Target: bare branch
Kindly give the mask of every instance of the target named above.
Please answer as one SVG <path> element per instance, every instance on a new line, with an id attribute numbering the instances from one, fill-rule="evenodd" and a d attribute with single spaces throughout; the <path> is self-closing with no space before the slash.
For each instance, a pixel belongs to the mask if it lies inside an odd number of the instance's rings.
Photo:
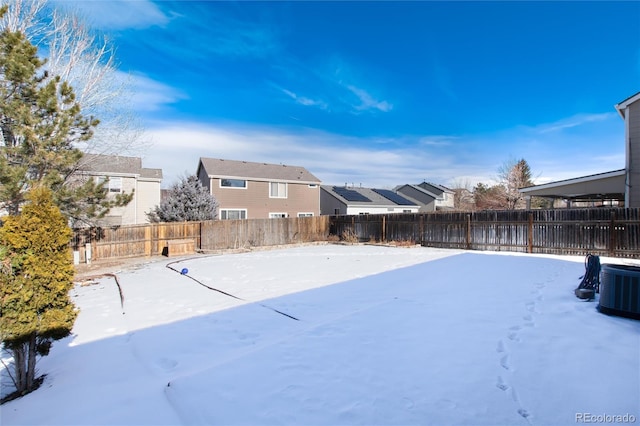
<path id="1" fill-rule="evenodd" d="M 46 68 L 50 76 L 58 76 L 72 86 L 83 115 L 99 118 L 100 123 L 90 140 L 77 145 L 84 152 L 103 154 L 140 154 L 149 144 L 144 138 L 142 125 L 131 106 L 131 98 L 133 90 L 133 78 L 118 70 L 115 48 L 106 36 L 90 28 L 79 13 L 66 9 L 62 11 L 48 4 L 46 0 L 10 0 L 8 11 L 0 22 L 0 31 L 4 28 L 25 33 L 31 42 L 40 47 L 40 53 L 46 54 L 47 58 Z"/>

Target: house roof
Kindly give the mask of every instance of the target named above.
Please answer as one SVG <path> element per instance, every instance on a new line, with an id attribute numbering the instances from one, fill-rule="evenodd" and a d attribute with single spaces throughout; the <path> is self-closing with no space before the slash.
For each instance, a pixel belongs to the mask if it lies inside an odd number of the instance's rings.
<path id="1" fill-rule="evenodd" d="M 78 166 L 78 170 L 91 173 L 134 175 L 144 178 L 153 179 L 162 179 L 162 169 L 158 169 L 142 168 L 142 159 L 138 157 L 118 156 L 95 154 L 84 154 Z"/>
<path id="2" fill-rule="evenodd" d="M 439 195 L 435 194 L 432 192 L 424 188 L 417 185 L 411 184 L 402 184 L 404 185 L 399 185 L 393 189 L 395 190 L 393 191 L 397 191 L 401 188 L 405 187 L 409 187 L 426 195 L 434 199 L 440 199 Z M 407 196 L 403 194 L 403 196 L 407 197 Z"/>
<path id="3" fill-rule="evenodd" d="M 401 204 L 381 195 L 386 191 L 375 188 L 351 187 L 325 185 L 321 185 L 321 189 L 325 191 L 337 199 L 345 205 L 354 206 L 385 207 L 396 207 L 400 206 L 407 207 L 419 207 L 418 203 L 403 194 L 397 194 L 397 195 L 411 204 Z M 345 197 L 344 192 L 345 189 L 349 191 L 352 191 L 361 196 L 357 201 L 348 199 L 349 197 Z"/>
<path id="4" fill-rule="evenodd" d="M 615 106 L 616 109 L 620 115 L 624 120 L 625 117 L 625 113 L 626 109 L 630 104 L 634 103 L 639 100 L 640 100 L 640 92 L 637 93 L 627 98 L 616 105 Z"/>
<path id="5" fill-rule="evenodd" d="M 212 158 L 200 158 L 198 170 L 203 166 L 206 174 L 211 178 L 232 178 L 252 180 L 263 180 L 308 183 L 317 184 L 321 181 L 303 167 L 280 164 L 274 164 L 220 159 Z"/>
<path id="6" fill-rule="evenodd" d="M 442 185 L 440 185 L 424 181 L 426 182 L 422 182 L 422 184 L 430 185 L 432 187 L 438 189 L 443 192 L 452 193 L 454 192 L 450 189 Z"/>
<path id="7" fill-rule="evenodd" d="M 519 192 L 531 196 L 573 198 L 600 198 L 603 196 L 620 198 L 624 197 L 625 189 L 625 180 L 626 176 L 625 169 L 618 170 L 563 180 L 540 185 L 531 186 L 519 189 Z"/>

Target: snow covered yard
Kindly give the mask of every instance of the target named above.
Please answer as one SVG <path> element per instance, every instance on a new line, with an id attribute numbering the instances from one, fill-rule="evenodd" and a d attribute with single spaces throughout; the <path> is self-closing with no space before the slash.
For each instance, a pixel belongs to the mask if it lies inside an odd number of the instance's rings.
<path id="1" fill-rule="evenodd" d="M 323 245 L 188 259 L 170 266 L 185 269 L 205 286 L 166 267 L 173 259 L 118 273 L 124 297 L 123 307 L 114 280 L 106 278 L 91 286 L 76 286 L 72 294 L 81 311 L 72 337 L 55 343 L 50 356 L 41 359 L 40 370 L 48 376 L 40 390 L 0 407 L 1 424 L 78 425 L 101 424 L 136 425 L 185 424 L 222 425 L 528 425 L 575 424 L 588 416 L 627 415 L 640 422 L 640 321 L 598 314 L 595 302 L 581 302 L 572 293 L 584 271 L 583 257 L 551 257 L 415 248 Z"/>

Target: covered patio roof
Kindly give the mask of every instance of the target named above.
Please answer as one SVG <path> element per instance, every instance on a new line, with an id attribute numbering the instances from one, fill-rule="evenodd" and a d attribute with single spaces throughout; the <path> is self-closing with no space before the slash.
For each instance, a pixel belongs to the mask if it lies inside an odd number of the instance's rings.
<path id="1" fill-rule="evenodd" d="M 622 169 L 613 171 L 553 182 L 545 184 L 532 186 L 519 189 L 522 194 L 526 196 L 533 196 L 549 198 L 560 198 L 572 200 L 596 200 L 607 199 L 624 200 L 625 188 L 625 169 Z"/>

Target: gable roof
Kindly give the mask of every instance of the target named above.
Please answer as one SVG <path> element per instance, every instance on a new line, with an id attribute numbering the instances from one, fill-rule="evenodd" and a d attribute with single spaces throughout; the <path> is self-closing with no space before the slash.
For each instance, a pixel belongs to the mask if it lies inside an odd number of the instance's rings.
<path id="1" fill-rule="evenodd" d="M 442 193 L 446 192 L 448 193 L 452 193 L 454 192 L 450 189 L 442 185 L 435 184 L 430 182 L 423 181 L 422 183 L 417 185 L 418 186 L 424 189 L 427 189 L 423 187 L 426 186 L 424 185 L 432 187 L 434 189 L 438 190 Z"/>
<path id="2" fill-rule="evenodd" d="M 411 204 L 400 204 L 382 195 L 386 191 L 375 188 L 351 187 L 326 185 L 322 185 L 321 189 L 325 191 L 344 204 L 350 206 L 390 207 L 391 206 L 396 207 L 400 206 L 405 207 L 419 207 L 419 204 L 414 200 L 402 194 L 397 195 Z M 356 201 L 353 201 L 346 198 L 341 193 L 343 188 L 354 192 L 363 197 Z"/>
<path id="3" fill-rule="evenodd" d="M 198 169 L 198 175 L 202 166 L 206 174 L 211 178 L 233 178 L 250 180 L 279 181 L 319 184 L 320 180 L 303 167 L 280 164 L 275 164 L 208 158 L 201 157 Z"/>
<path id="4" fill-rule="evenodd" d="M 615 106 L 616 109 L 620 115 L 624 120 L 625 117 L 625 112 L 627 107 L 632 104 L 639 100 L 640 100 L 640 92 L 637 93 L 627 98 L 616 105 Z"/>
<path id="5" fill-rule="evenodd" d="M 399 185 L 394 188 L 394 191 L 398 191 L 404 187 L 408 187 L 413 189 L 434 199 L 438 199 L 442 198 L 439 195 L 432 192 L 420 186 L 412 184 L 402 184 L 404 185 Z M 403 196 L 405 196 L 404 193 Z"/>
<path id="6" fill-rule="evenodd" d="M 140 157 L 117 156 L 97 154 L 84 154 L 79 163 L 78 170 L 83 172 L 94 173 L 111 174 L 132 175 L 150 179 L 162 179 L 162 169 L 151 169 L 142 167 L 142 161 Z"/>

